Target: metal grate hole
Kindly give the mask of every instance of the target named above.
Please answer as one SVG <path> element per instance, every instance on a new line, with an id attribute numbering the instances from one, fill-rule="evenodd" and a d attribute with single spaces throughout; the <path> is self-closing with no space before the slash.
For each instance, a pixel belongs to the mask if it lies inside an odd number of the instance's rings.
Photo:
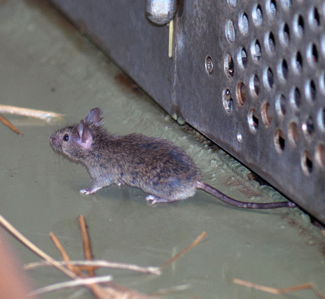
<path id="1" fill-rule="evenodd" d="M 286 100 L 285 96 L 281 94 L 282 95 L 278 95 L 275 102 L 275 109 L 277 113 L 280 118 L 284 118 L 284 117 L 286 113 Z"/>
<path id="2" fill-rule="evenodd" d="M 236 87 L 236 94 L 237 100 L 240 105 L 244 105 L 246 101 L 246 87 L 243 82 L 239 82 Z"/>
<path id="3" fill-rule="evenodd" d="M 307 60 L 311 66 L 315 66 L 315 65 L 318 61 L 318 52 L 317 48 L 315 44 L 309 44 L 308 48 L 307 49 Z"/>
<path id="4" fill-rule="evenodd" d="M 244 49 L 246 48 L 241 48 L 238 53 L 237 58 L 239 64 L 241 68 L 245 69 L 247 66 L 248 59 L 246 50 Z"/>
<path id="5" fill-rule="evenodd" d="M 320 26 L 320 18 L 318 10 L 316 7 L 312 7 L 309 14 L 309 23 L 310 27 L 316 28 Z"/>
<path id="6" fill-rule="evenodd" d="M 261 25 L 263 20 L 263 15 L 262 10 L 260 5 L 258 4 L 259 5 L 255 5 L 255 7 L 253 9 L 252 14 L 252 18 L 254 23 L 257 27 Z"/>
<path id="7" fill-rule="evenodd" d="M 248 27 L 249 23 L 247 14 L 246 13 L 242 13 L 242 14 L 239 18 L 238 27 L 239 25 L 240 32 L 244 35 L 246 35 L 248 32 Z"/>
<path id="8" fill-rule="evenodd" d="M 224 71 L 227 77 L 233 77 L 234 73 L 234 63 L 232 58 L 231 55 L 227 54 L 224 60 Z"/>
<path id="9" fill-rule="evenodd" d="M 248 114 L 248 122 L 249 128 L 252 133 L 256 133 L 256 132 L 258 128 L 259 123 L 259 119 L 256 113 L 255 109 L 251 108 Z"/>
<path id="10" fill-rule="evenodd" d="M 313 80 L 309 80 L 306 82 L 305 89 L 305 94 L 308 101 L 312 102 L 316 100 L 316 88 L 315 84 Z"/>
<path id="11" fill-rule="evenodd" d="M 288 135 L 289 143 L 294 147 L 296 147 L 297 144 L 299 139 L 298 128 L 297 124 L 295 122 L 291 122 L 288 128 Z"/>
<path id="12" fill-rule="evenodd" d="M 274 135 L 274 144 L 276 149 L 278 153 L 282 153 L 284 151 L 285 147 L 285 140 L 283 132 L 282 133 L 281 129 L 277 129 Z"/>
<path id="13" fill-rule="evenodd" d="M 281 60 L 277 67 L 277 70 L 279 78 L 284 82 L 287 80 L 288 76 L 288 65 L 286 60 L 284 59 L 282 60 Z"/>
<path id="14" fill-rule="evenodd" d="M 231 20 L 227 20 L 225 27 L 225 35 L 227 40 L 231 43 L 235 41 L 235 31 L 234 24 Z"/>
<path id="15" fill-rule="evenodd" d="M 302 125 L 302 130 L 307 137 L 312 137 L 313 134 L 315 130 L 314 123 L 312 116 L 308 116 L 305 121 Z"/>
<path id="16" fill-rule="evenodd" d="M 272 32 L 270 32 L 265 35 L 265 47 L 267 51 L 267 53 L 271 55 L 274 54 L 275 50 L 275 40 L 274 36 Z"/>
<path id="17" fill-rule="evenodd" d="M 304 21 L 302 16 L 300 15 L 296 15 L 294 19 L 294 23 L 293 25 L 295 26 L 293 26 L 295 34 L 299 37 L 302 37 L 304 33 Z"/>
<path id="18" fill-rule="evenodd" d="M 222 99 L 223 105 L 223 106 L 225 110 L 227 113 L 231 113 L 233 109 L 233 101 L 230 90 L 228 88 L 223 91 Z"/>
<path id="19" fill-rule="evenodd" d="M 294 108 L 298 109 L 300 107 L 301 103 L 301 95 L 300 91 L 297 87 L 293 87 L 290 92 L 290 102 L 293 107 Z"/>
<path id="20" fill-rule="evenodd" d="M 303 65 L 302 56 L 300 52 L 298 51 L 295 56 L 294 58 L 293 56 L 293 67 L 294 69 L 297 73 L 301 73 Z"/>
<path id="21" fill-rule="evenodd" d="M 227 1 L 229 6 L 233 8 L 235 8 L 237 3 L 237 1 L 235 0 L 229 0 Z"/>
<path id="22" fill-rule="evenodd" d="M 208 74 L 211 74 L 213 71 L 214 66 L 213 63 L 211 56 L 207 55 L 205 58 L 205 69 Z"/>
<path id="23" fill-rule="evenodd" d="M 301 158 L 301 166 L 305 175 L 310 175 L 313 169 L 313 162 L 308 152 L 306 151 L 304 151 Z"/>
<path id="24" fill-rule="evenodd" d="M 281 42 L 284 46 L 288 46 L 290 39 L 290 33 L 289 26 L 285 23 L 283 23 L 280 29 L 279 33 L 279 37 Z"/>
<path id="25" fill-rule="evenodd" d="M 286 10 L 290 8 L 292 4 L 292 1 L 290 0 L 282 0 L 281 3 L 284 9 L 286 9 Z"/>
<path id="26" fill-rule="evenodd" d="M 267 102 L 266 102 L 262 105 L 261 112 L 263 122 L 267 128 L 268 127 L 269 127 L 271 123 L 272 119 L 272 115 L 270 111 L 270 104 Z"/>
<path id="27" fill-rule="evenodd" d="M 261 48 L 260 44 L 258 40 L 254 40 L 251 45 L 251 54 L 254 61 L 258 62 L 260 60 L 261 56 Z"/>
<path id="28" fill-rule="evenodd" d="M 270 18 L 275 18 L 277 10 L 277 8 L 276 1 L 274 0 L 268 0 L 266 5 L 266 9 L 267 13 L 268 14 Z"/>
<path id="29" fill-rule="evenodd" d="M 321 108 L 318 113 L 317 116 L 317 123 L 319 128 L 324 132 L 325 130 L 325 108 Z"/>
<path id="30" fill-rule="evenodd" d="M 318 166 L 323 169 L 325 168 L 325 146 L 321 143 L 319 143 L 316 147 L 315 156 L 315 160 Z"/>
<path id="31" fill-rule="evenodd" d="M 249 84 L 249 88 L 252 95 L 252 96 L 257 97 L 259 95 L 260 89 L 259 85 L 260 85 L 259 79 L 257 75 L 253 75 L 250 80 Z"/>

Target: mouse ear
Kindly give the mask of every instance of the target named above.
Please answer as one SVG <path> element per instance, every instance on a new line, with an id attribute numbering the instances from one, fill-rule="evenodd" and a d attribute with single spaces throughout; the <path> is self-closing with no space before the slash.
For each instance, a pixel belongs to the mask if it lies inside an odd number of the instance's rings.
<path id="1" fill-rule="evenodd" d="M 77 128 L 79 136 L 78 141 L 79 144 L 86 149 L 89 149 L 91 146 L 93 141 L 93 137 L 86 123 L 82 120 L 81 120 Z"/>
<path id="2" fill-rule="evenodd" d="M 86 118 L 85 117 L 85 122 L 90 123 L 96 124 L 100 124 L 100 123 L 102 119 L 100 116 L 102 113 L 102 112 L 98 107 L 91 109 Z"/>

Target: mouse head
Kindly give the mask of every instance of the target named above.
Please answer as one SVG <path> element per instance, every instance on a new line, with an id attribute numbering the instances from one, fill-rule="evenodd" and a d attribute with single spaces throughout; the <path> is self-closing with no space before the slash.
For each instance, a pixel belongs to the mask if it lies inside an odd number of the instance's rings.
<path id="1" fill-rule="evenodd" d="M 87 156 L 87 152 L 90 150 L 93 143 L 93 129 L 100 125 L 102 118 L 99 117 L 102 113 L 99 108 L 93 108 L 88 114 L 85 120 L 81 120 L 79 124 L 72 126 L 67 127 L 62 129 L 58 131 L 50 137 L 50 142 L 53 148 L 58 151 L 72 159 L 77 161 L 82 160 Z"/>

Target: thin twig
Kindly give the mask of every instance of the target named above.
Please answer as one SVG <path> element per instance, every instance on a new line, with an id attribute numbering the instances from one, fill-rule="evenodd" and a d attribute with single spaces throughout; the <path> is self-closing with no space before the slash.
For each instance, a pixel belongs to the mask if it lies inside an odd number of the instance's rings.
<path id="1" fill-rule="evenodd" d="M 81 231 L 82 240 L 83 244 L 83 249 L 85 260 L 91 261 L 93 258 L 90 242 L 90 240 L 86 224 L 83 215 L 80 215 L 79 218 L 79 224 Z M 95 269 L 90 269 L 88 270 L 88 274 L 90 277 L 94 277 L 95 275 Z"/>
<path id="2" fill-rule="evenodd" d="M 192 244 L 182 250 L 174 256 L 168 261 L 160 267 L 160 271 L 161 270 L 165 268 L 169 265 L 171 264 L 177 259 L 183 255 L 189 250 L 199 244 L 206 235 L 206 232 L 203 232 Z"/>
<path id="3" fill-rule="evenodd" d="M 55 245 L 56 247 L 59 251 L 60 252 L 63 259 L 66 263 L 66 266 L 73 272 L 77 275 L 80 274 L 75 272 L 77 272 L 75 268 L 71 265 L 69 256 L 53 232 L 50 232 L 49 234 L 51 239 Z"/>
<path id="4" fill-rule="evenodd" d="M 143 273 L 159 275 L 161 274 L 160 268 L 156 267 L 142 267 L 137 265 L 120 263 L 110 262 L 103 260 L 81 261 L 71 261 L 70 259 L 69 264 L 70 264 L 74 266 L 79 266 L 80 269 L 83 269 L 82 266 L 87 267 L 91 266 L 92 267 L 98 267 L 111 268 L 129 270 Z M 26 264 L 24 267 L 25 270 L 29 270 L 34 268 L 46 266 L 50 266 L 51 264 L 50 263 L 45 261 L 46 262 L 38 262 Z M 67 265 L 67 263 L 65 262 L 57 262 L 63 265 Z"/>
<path id="5" fill-rule="evenodd" d="M 68 276 L 73 279 L 77 279 L 79 277 L 78 276 L 68 269 L 64 267 L 58 262 L 44 252 L 31 242 L 25 237 L 16 229 L 1 215 L 0 216 L 0 224 L 9 232 L 22 243 L 35 253 L 50 263 L 55 267 Z M 105 296 L 103 292 L 98 285 L 89 285 L 88 286 L 93 292 L 95 294 L 100 298 L 105 298 Z"/>
<path id="6" fill-rule="evenodd" d="M 26 108 L 12 106 L 6 105 L 0 105 L 0 113 L 8 113 L 10 114 L 21 115 L 36 118 L 44 120 L 48 123 L 53 119 L 56 118 L 60 118 L 64 115 L 53 112 L 38 110 Z"/>
<path id="7" fill-rule="evenodd" d="M 4 117 L 0 115 L 0 121 L 10 128 L 12 130 L 18 134 L 21 135 L 24 134 L 12 124 L 5 118 Z"/>
<path id="8" fill-rule="evenodd" d="M 83 285 L 88 285 L 92 284 L 99 283 L 107 282 L 112 280 L 112 276 L 108 275 L 104 276 L 87 278 L 82 278 L 71 281 L 53 284 L 42 288 L 40 288 L 32 292 L 31 291 L 31 295 L 39 295 L 53 291 L 54 291 L 65 288 L 69 288 L 78 286 Z"/>
<path id="9" fill-rule="evenodd" d="M 316 296 L 322 299 L 325 299 L 325 295 L 319 292 L 312 283 L 307 283 L 289 287 L 280 289 L 278 289 L 257 284 L 239 279 L 235 278 L 233 280 L 234 283 L 259 290 L 276 295 L 288 293 L 301 290 L 310 289 L 314 292 Z"/>

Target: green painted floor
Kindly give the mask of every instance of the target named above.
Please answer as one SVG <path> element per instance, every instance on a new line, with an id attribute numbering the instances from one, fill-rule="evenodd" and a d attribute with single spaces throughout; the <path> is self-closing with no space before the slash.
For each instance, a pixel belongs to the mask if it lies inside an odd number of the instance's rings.
<path id="1" fill-rule="evenodd" d="M 52 151 L 49 142 L 49 136 L 63 126 L 74 123 L 85 117 L 90 109 L 97 106 L 103 110 L 104 125 L 111 133 L 122 134 L 140 132 L 150 136 L 165 138 L 184 148 L 193 158 L 202 171 L 203 179 L 230 196 L 240 200 L 266 202 L 284 200 L 283 196 L 269 186 L 258 183 L 247 169 L 217 147 L 211 145 L 196 133 L 176 124 L 149 98 L 134 86 L 127 83 L 117 66 L 108 59 L 60 15 L 44 1 L 0 1 L 0 78 L 1 104 L 48 110 L 65 114 L 62 122 L 49 124 L 21 117 L 7 116 L 24 134 L 21 138 L 4 126 L 0 125 L 1 142 L 0 173 L 0 213 L 28 238 L 54 258 L 61 259 L 48 235 L 50 231 L 55 233 L 72 259 L 83 259 L 83 254 L 78 225 L 78 215 L 84 215 L 89 228 L 95 258 L 147 266 L 160 266 L 176 253 L 194 241 L 203 231 L 207 232 L 206 239 L 164 271 L 159 277 L 106 269 L 97 270 L 97 275 L 112 274 L 116 283 L 147 293 L 162 289 L 186 284 L 190 287 L 181 293 L 170 293 L 163 298 L 252 298 L 317 298 L 311 291 L 301 291 L 288 295 L 276 296 L 233 284 L 232 279 L 237 278 L 277 288 L 312 282 L 325 294 L 325 237 L 319 228 L 311 224 L 309 216 L 297 209 L 284 209 L 264 211 L 248 211 L 230 207 L 199 190 L 194 197 L 182 202 L 152 206 L 145 201 L 146 194 L 137 189 L 113 186 L 100 191 L 95 196 L 81 196 L 78 189 L 91 186 L 91 182 L 85 167 L 72 163 Z M 28 272 L 36 288 L 68 279 L 52 267 L 32 270 Z M 41 298 L 92 298 L 91 294 L 81 288 L 76 288 L 47 294 Z M 37 256 L 10 237 L 23 263 L 27 263 L 40 260 Z"/>

